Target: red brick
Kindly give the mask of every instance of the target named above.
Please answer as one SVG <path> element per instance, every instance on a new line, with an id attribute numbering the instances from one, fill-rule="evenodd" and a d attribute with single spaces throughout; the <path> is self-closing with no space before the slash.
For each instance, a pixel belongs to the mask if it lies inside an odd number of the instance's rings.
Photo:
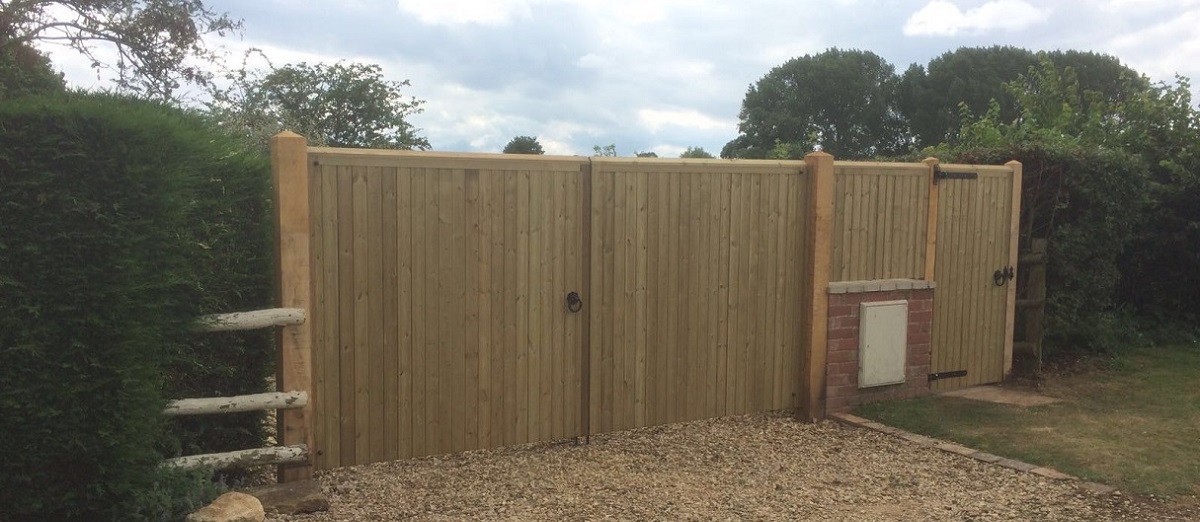
<path id="1" fill-rule="evenodd" d="M 827 373 L 832 374 L 836 373 L 841 374 L 857 374 L 858 370 L 858 364 L 856 360 L 851 362 L 846 362 L 832 363 L 827 365 Z"/>
<path id="2" fill-rule="evenodd" d="M 909 316 L 909 323 L 927 323 L 932 321 L 933 315 L 931 310 L 919 311 L 910 311 Z"/>
<path id="3" fill-rule="evenodd" d="M 846 385 L 827 386 L 828 395 L 832 397 L 842 397 L 854 395 L 858 393 L 858 389 L 856 384 L 848 384 Z"/>
<path id="4" fill-rule="evenodd" d="M 854 351 L 830 351 L 827 355 L 827 363 L 857 362 L 857 353 Z"/>
<path id="5" fill-rule="evenodd" d="M 828 315 L 832 318 L 837 317 L 852 317 L 856 315 L 857 307 L 849 304 L 842 304 L 836 305 L 830 304 Z"/>
<path id="6" fill-rule="evenodd" d="M 831 372 L 826 379 L 827 388 L 832 387 L 856 384 L 856 379 L 852 378 L 852 376 L 846 373 L 833 373 Z"/>
<path id="7" fill-rule="evenodd" d="M 930 343 L 931 339 L 931 334 L 928 332 L 915 332 L 909 331 L 907 338 L 907 342 L 909 345 L 920 344 L 926 344 Z"/>
<path id="8" fill-rule="evenodd" d="M 827 339 L 831 340 L 844 339 L 856 339 L 858 335 L 857 328 L 829 328 Z"/>
<path id="9" fill-rule="evenodd" d="M 850 350 L 857 351 L 859 344 L 857 336 L 852 337 L 833 339 L 828 341 L 827 345 L 829 351 L 845 351 Z"/>
<path id="10" fill-rule="evenodd" d="M 849 410 L 854 404 L 850 398 L 840 397 L 831 397 L 826 400 L 826 412 L 831 413 Z"/>
<path id="11" fill-rule="evenodd" d="M 860 320 L 855 317 L 842 316 L 840 317 L 831 318 L 831 321 L 833 328 L 856 328 L 859 326 Z"/>

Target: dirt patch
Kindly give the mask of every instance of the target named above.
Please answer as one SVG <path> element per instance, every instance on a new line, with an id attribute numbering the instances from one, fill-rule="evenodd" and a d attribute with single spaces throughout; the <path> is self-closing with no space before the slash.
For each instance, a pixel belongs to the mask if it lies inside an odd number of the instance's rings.
<path id="1" fill-rule="evenodd" d="M 1189 516 L 1163 506 L 1119 496 L 1099 496 L 1079 491 L 1069 482 L 1053 481 L 927 448 L 891 436 L 830 423 L 804 424 L 778 413 L 719 419 L 641 429 L 593 437 L 590 445 L 541 444 L 340 469 L 318 475 L 331 500 L 331 511 L 312 515 L 271 517 L 275 521 L 450 520 L 902 520 L 1190 520 Z"/>

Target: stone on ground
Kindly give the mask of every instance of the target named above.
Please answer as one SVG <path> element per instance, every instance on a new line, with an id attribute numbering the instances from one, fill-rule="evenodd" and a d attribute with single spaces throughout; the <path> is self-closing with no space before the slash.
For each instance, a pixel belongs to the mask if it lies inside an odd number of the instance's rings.
<path id="1" fill-rule="evenodd" d="M 259 499 L 264 509 L 268 513 L 289 515 L 329 510 L 329 500 L 314 481 L 298 481 L 264 486 L 249 489 L 244 492 Z"/>
<path id="2" fill-rule="evenodd" d="M 186 522 L 263 522 L 265 518 L 265 513 L 261 502 L 253 496 L 237 492 L 230 492 L 222 495 L 207 506 L 187 516 Z"/>

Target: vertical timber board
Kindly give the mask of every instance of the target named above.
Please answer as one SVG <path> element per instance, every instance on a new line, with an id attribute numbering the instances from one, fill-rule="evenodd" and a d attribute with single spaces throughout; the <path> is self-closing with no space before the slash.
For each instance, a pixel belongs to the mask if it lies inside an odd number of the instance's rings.
<path id="1" fill-rule="evenodd" d="M 351 168 L 343 166 L 327 166 L 336 183 L 336 215 L 338 246 L 337 300 L 338 304 L 337 328 L 338 378 L 339 415 L 336 419 L 340 451 L 337 460 L 339 466 L 353 465 L 355 452 L 354 423 L 355 416 L 354 371 L 354 265 L 352 199 Z"/>
<path id="2" fill-rule="evenodd" d="M 371 246 L 368 261 L 368 351 L 367 393 L 369 408 L 367 435 L 369 462 L 385 461 L 385 436 L 387 432 L 384 420 L 385 412 L 384 331 L 383 298 L 386 287 L 383 271 L 386 244 L 383 240 L 383 205 L 382 168 L 369 166 L 366 171 L 368 198 L 367 207 L 367 242 Z"/>
<path id="3" fill-rule="evenodd" d="M 397 393 L 398 423 L 396 437 L 398 458 L 409 458 L 413 456 L 413 415 L 414 405 L 412 400 L 413 388 L 413 355 L 415 344 L 413 321 L 414 307 L 414 285 L 418 284 L 413 277 L 413 208 L 414 200 L 411 169 L 396 168 L 397 196 L 396 214 L 397 230 L 397 269 L 398 273 L 397 306 L 397 369 Z"/>
<path id="4" fill-rule="evenodd" d="M 1013 160 L 1005 164 L 1012 170 L 1011 182 L 1011 190 L 1009 203 L 1010 209 L 1008 233 L 1008 266 L 1013 267 L 1014 273 L 1017 269 L 1019 252 L 1021 200 L 1023 177 L 1023 166 L 1021 162 Z M 1014 278 L 1008 284 L 1005 305 L 1005 320 L 1003 366 L 1003 375 L 1006 379 L 1010 374 L 1012 369 L 1013 349 L 1013 340 L 1015 325 L 1015 308 L 1017 283 Z M 1040 348 L 1038 353 L 1040 365 Z"/>
<path id="5" fill-rule="evenodd" d="M 804 367 L 806 371 L 802 403 L 799 412 L 801 420 L 812 421 L 824 418 L 824 394 L 826 378 L 825 368 L 827 351 L 828 285 L 830 268 L 833 201 L 833 184 L 834 157 L 828 154 L 817 152 L 805 156 L 809 184 L 808 205 L 807 272 L 808 287 L 805 293 L 805 307 L 808 311 Z"/>
<path id="6" fill-rule="evenodd" d="M 594 193 L 593 182 L 593 166 L 590 160 L 580 166 L 580 181 L 582 195 L 578 208 L 580 223 L 578 228 L 581 238 L 580 267 L 581 277 L 580 290 L 585 301 L 581 329 L 579 333 L 580 343 L 579 368 L 580 398 L 579 409 L 580 434 L 587 436 L 592 434 L 591 396 L 592 392 L 592 322 L 596 314 L 595 310 L 599 300 L 599 294 L 595 290 L 593 279 L 595 264 L 593 260 L 593 214 L 592 210 Z"/>
<path id="7" fill-rule="evenodd" d="M 369 377 L 371 364 L 370 357 L 370 295 L 373 287 L 369 278 L 370 252 L 372 246 L 368 236 L 369 206 L 368 199 L 369 195 L 367 175 L 364 167 L 351 167 L 351 220 L 353 228 L 352 242 L 353 336 L 354 342 L 352 350 L 354 354 L 353 377 L 354 422 L 352 443 L 354 450 L 353 464 L 364 464 L 369 462 L 370 444 L 369 436 L 370 428 Z"/>
<path id="8" fill-rule="evenodd" d="M 398 341 L 400 312 L 398 255 L 397 188 L 397 168 L 387 168 L 380 171 L 383 192 L 380 218 L 382 222 L 381 231 L 382 253 L 381 274 L 383 279 L 381 317 L 383 363 L 378 371 L 382 376 L 382 392 L 383 429 L 379 430 L 383 438 L 382 460 L 392 461 L 399 458 L 399 382 L 400 378 L 399 365 L 400 346 Z"/>
<path id="9" fill-rule="evenodd" d="M 314 435 L 316 463 L 318 471 L 337 467 L 340 460 L 340 427 L 339 320 L 339 248 L 338 193 L 336 167 L 328 168 L 316 164 L 315 157 L 310 156 L 315 185 L 319 185 L 320 205 L 313 217 L 319 217 L 320 242 L 313 247 L 322 254 L 319 269 L 320 277 L 315 286 L 320 290 L 318 303 L 321 313 L 313 315 L 314 327 L 320 326 L 320 337 L 314 344 L 314 375 L 320 375 L 320 397 L 314 401 L 314 411 L 320 414 L 320 430 Z"/>
<path id="10" fill-rule="evenodd" d="M 310 248 L 311 223 L 310 219 L 308 161 L 307 144 L 303 137 L 286 131 L 272 137 L 270 141 L 273 186 L 275 190 L 275 209 L 279 271 L 279 307 L 305 309 L 308 315 L 312 314 Z M 279 355 L 277 381 L 279 391 L 312 391 L 312 320 L 307 320 L 300 324 L 280 328 L 277 339 Z M 278 431 L 282 445 L 305 444 L 312 450 L 316 450 L 313 444 L 312 403 L 302 408 L 282 410 L 278 416 Z M 308 479 L 312 472 L 312 458 L 310 453 L 309 461 L 301 464 L 280 466 L 278 473 L 280 483 Z"/>
<path id="11" fill-rule="evenodd" d="M 938 158 L 931 157 L 923 160 L 928 167 L 928 192 L 927 203 L 924 266 L 924 272 L 923 279 L 929 281 L 935 280 L 935 270 L 938 234 L 940 186 L 935 181 L 935 170 L 939 162 Z"/>

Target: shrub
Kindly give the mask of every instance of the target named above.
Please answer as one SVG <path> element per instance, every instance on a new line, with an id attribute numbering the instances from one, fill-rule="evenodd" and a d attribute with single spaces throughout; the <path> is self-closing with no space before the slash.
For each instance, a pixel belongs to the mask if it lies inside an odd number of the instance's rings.
<path id="1" fill-rule="evenodd" d="M 236 385 L 261 390 L 270 344 L 249 338 L 214 355 L 193 350 L 216 350 L 217 339 L 199 340 L 189 328 L 198 315 L 251 301 L 262 307 L 270 275 L 264 228 L 265 161 L 248 155 L 193 116 L 154 104 L 115 97 L 72 94 L 64 97 L 16 99 L 0 106 L 0 290 L 0 414 L 4 421 L 0 434 L 0 520 L 57 520 L 154 519 L 196 500 L 197 474 L 188 479 L 157 468 L 162 456 L 155 448 L 206 445 L 164 438 L 164 384 L 169 398 L 193 383 L 254 373 L 260 380 Z M 153 506 L 154 498 L 176 506 Z M 208 370 L 197 378 L 197 366 Z M 247 429 L 259 429 L 256 418 Z"/>

